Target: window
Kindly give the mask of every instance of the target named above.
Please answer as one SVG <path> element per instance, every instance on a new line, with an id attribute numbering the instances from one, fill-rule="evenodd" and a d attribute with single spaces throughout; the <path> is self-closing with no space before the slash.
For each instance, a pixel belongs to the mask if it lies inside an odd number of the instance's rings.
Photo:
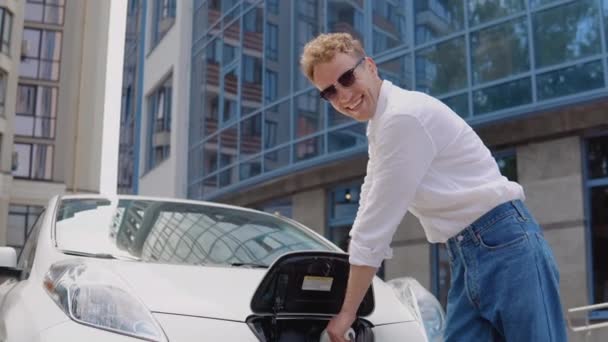
<path id="1" fill-rule="evenodd" d="M 7 80 L 8 76 L 7 74 L 4 70 L 0 70 L 0 115 L 3 116 L 5 115 L 5 102 L 6 98 Z"/>
<path id="2" fill-rule="evenodd" d="M 278 80 L 278 76 L 276 72 L 267 69 L 266 74 L 264 92 L 265 100 L 267 104 L 273 102 L 277 99 L 278 91 L 277 86 Z"/>
<path id="3" fill-rule="evenodd" d="M 57 87 L 44 86 L 24 84 L 19 84 L 17 92 L 16 114 L 15 121 L 15 134 L 21 136 L 44 138 L 49 138 L 51 139 L 55 137 L 56 116 L 57 104 Z"/>
<path id="4" fill-rule="evenodd" d="M 608 212 L 606 209 L 608 206 L 608 135 L 604 135 L 587 139 L 585 143 L 585 149 L 586 157 L 585 164 L 587 212 L 588 229 L 590 230 L 591 243 L 591 265 L 590 280 L 592 287 L 591 300 L 593 304 L 600 303 L 608 301 L 608 268 L 605 261 L 608 256 L 608 251 L 605 247 L 608 242 Z"/>
<path id="5" fill-rule="evenodd" d="M 536 67 L 542 67 L 572 61 L 596 54 L 601 52 L 599 11 L 596 0 L 581 0 L 558 6 L 533 14 L 533 27 Z"/>
<path id="6" fill-rule="evenodd" d="M 495 80 L 528 71 L 530 67 L 528 46 L 527 27 L 526 23 L 524 19 L 518 19 L 487 28 L 471 34 L 472 82 L 477 84 Z"/>
<path id="7" fill-rule="evenodd" d="M 276 61 L 278 60 L 278 26 L 273 24 L 268 23 L 266 33 L 266 57 L 271 60 Z"/>
<path id="8" fill-rule="evenodd" d="M 420 51 L 416 53 L 416 89 L 428 93 L 432 95 L 439 95 L 465 88 L 467 84 L 465 41 L 463 37 L 459 37 L 436 45 Z"/>
<path id="9" fill-rule="evenodd" d="M 65 0 L 27 0 L 25 8 L 25 21 L 59 25 L 63 25 L 64 18 Z"/>
<path id="10" fill-rule="evenodd" d="M 28 143 L 14 143 L 14 149 L 17 155 L 17 166 L 12 175 L 17 178 L 23 178 L 37 180 L 52 180 L 53 156 L 53 146 L 48 144 Z"/>
<path id="11" fill-rule="evenodd" d="M 149 95 L 148 100 L 148 105 L 149 113 L 148 117 L 149 137 L 148 160 L 148 170 L 152 169 L 164 160 L 168 158 L 170 152 L 171 120 L 172 92 L 172 78 L 171 76 Z"/>
<path id="12" fill-rule="evenodd" d="M 266 6 L 268 10 L 269 13 L 275 14 L 275 15 L 279 13 L 279 0 L 266 0 Z"/>
<path id="13" fill-rule="evenodd" d="M 261 84 L 262 68 L 262 62 L 260 59 L 247 55 L 243 55 L 244 74 L 243 77 L 244 82 L 256 84 Z"/>
<path id="14" fill-rule="evenodd" d="M 20 205 L 11 204 L 9 207 L 7 232 L 6 233 L 7 245 L 16 249 L 19 255 L 21 250 L 26 244 L 27 237 L 31 232 L 36 219 L 44 209 L 40 206 Z"/>
<path id="15" fill-rule="evenodd" d="M 155 0 L 154 5 L 153 39 L 152 47 L 156 46 L 158 43 L 166 34 L 173 25 L 175 21 L 176 13 L 176 0 Z"/>
<path id="16" fill-rule="evenodd" d="M 60 31 L 41 29 L 26 28 L 23 32 L 23 44 L 20 69 L 20 76 L 27 78 L 58 81 L 59 77 L 59 66 L 61 57 L 62 35 Z"/>
<path id="17" fill-rule="evenodd" d="M 11 12 L 4 8 L 0 7 L 0 39 L 1 37 L 0 52 L 1 52 L 9 56 L 10 50 L 12 27 L 13 16 Z"/>

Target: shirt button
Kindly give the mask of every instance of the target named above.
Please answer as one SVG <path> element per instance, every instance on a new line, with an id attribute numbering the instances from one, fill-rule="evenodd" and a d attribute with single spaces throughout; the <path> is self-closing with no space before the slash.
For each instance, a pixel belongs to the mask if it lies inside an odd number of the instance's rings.
<path id="1" fill-rule="evenodd" d="M 465 238 L 461 235 L 458 235 L 457 237 L 457 241 L 459 242 L 463 242 L 461 241 Z"/>

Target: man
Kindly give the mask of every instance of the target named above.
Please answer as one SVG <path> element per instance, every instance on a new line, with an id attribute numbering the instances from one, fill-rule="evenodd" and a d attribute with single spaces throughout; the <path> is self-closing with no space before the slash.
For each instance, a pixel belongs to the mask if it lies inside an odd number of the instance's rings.
<path id="1" fill-rule="evenodd" d="M 369 159 L 357 215 L 350 233 L 350 275 L 341 312 L 329 322 L 327 329 L 333 342 L 344 342 L 344 334 L 356 318 L 356 312 L 382 260 L 391 257 L 390 243 L 397 227 L 408 210 L 418 217 L 430 242 L 447 244 L 452 275 L 451 289 L 448 295 L 446 341 L 567 341 L 566 332 L 559 294 L 559 276 L 557 267 L 540 227 L 523 203 L 524 195 L 522 187 L 502 176 L 490 152 L 470 126 L 442 102 L 422 93 L 404 90 L 379 77 L 376 63 L 366 55 L 360 43 L 345 33 L 321 34 L 306 45 L 300 61 L 303 72 L 320 91 L 320 96 L 341 113 L 358 121 L 368 122 Z"/>

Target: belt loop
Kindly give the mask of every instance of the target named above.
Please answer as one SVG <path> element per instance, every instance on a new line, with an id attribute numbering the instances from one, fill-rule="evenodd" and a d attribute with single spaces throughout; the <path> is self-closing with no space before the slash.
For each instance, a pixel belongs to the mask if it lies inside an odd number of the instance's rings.
<path id="1" fill-rule="evenodd" d="M 520 216 L 522 220 L 527 221 L 528 219 L 523 207 L 523 202 L 520 200 L 512 200 L 511 202 L 514 207 Z"/>
<path id="2" fill-rule="evenodd" d="M 468 233 L 471 237 L 471 239 L 476 246 L 477 246 L 480 244 L 480 240 L 478 234 L 475 230 L 473 226 L 472 225 L 466 228 L 466 229 Z"/>

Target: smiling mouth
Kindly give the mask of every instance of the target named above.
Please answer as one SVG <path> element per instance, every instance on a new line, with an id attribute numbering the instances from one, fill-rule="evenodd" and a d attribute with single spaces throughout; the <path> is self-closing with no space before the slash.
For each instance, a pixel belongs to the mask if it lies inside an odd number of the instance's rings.
<path id="1" fill-rule="evenodd" d="M 361 95 L 357 101 L 353 104 L 349 106 L 346 107 L 347 109 L 352 111 L 356 110 L 360 107 L 363 102 L 363 95 Z"/>

